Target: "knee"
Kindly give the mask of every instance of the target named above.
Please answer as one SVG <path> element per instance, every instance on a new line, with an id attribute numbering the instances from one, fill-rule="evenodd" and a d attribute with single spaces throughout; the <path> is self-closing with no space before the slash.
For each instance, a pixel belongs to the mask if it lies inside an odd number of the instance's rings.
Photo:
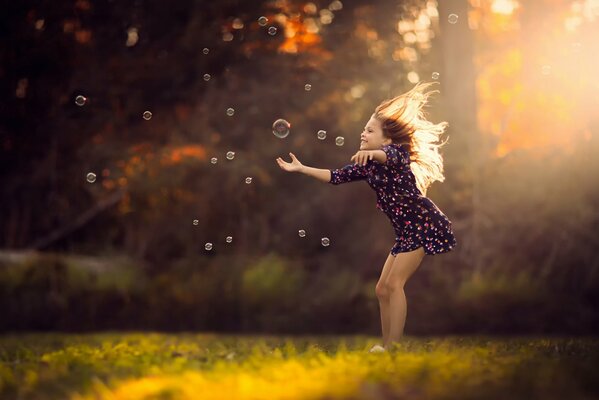
<path id="1" fill-rule="evenodd" d="M 388 300 L 391 292 L 389 286 L 381 282 L 378 282 L 375 288 L 375 291 L 376 295 L 379 300 Z"/>

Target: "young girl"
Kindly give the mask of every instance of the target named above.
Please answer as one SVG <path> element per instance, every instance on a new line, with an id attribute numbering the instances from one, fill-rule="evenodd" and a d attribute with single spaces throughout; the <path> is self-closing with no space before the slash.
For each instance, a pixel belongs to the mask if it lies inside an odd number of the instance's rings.
<path id="1" fill-rule="evenodd" d="M 292 162 L 288 163 L 279 157 L 276 161 L 283 170 L 302 173 L 327 183 L 335 185 L 364 179 L 376 193 L 377 199 L 376 207 L 387 215 L 396 233 L 395 242 L 384 265 L 375 290 L 379 303 L 384 346 L 374 345 L 370 352 L 385 351 L 402 338 L 407 311 L 407 306 L 404 289 L 406 282 L 418 267 L 425 255 L 433 255 L 448 252 L 457 245 L 450 220 L 426 195 L 427 188 L 435 181 L 444 181 L 442 157 L 439 153 L 439 148 L 446 143 L 435 143 L 447 126 L 447 122 L 433 124 L 425 119 L 422 109 L 431 93 L 423 90 L 437 82 L 421 83 L 409 91 L 390 100 L 383 101 L 375 110 L 361 135 L 360 150 L 350 158 L 353 163 L 337 169 L 321 169 L 305 166 L 291 153 Z"/>

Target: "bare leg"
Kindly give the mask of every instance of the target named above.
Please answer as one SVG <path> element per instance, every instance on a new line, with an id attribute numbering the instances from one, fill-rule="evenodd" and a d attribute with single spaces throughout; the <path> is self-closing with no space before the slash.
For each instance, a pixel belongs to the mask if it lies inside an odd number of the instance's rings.
<path id="1" fill-rule="evenodd" d="M 378 282 L 376 286 L 376 295 L 379 300 L 379 304 L 381 319 L 381 324 L 383 340 L 383 345 L 387 342 L 389 333 L 390 323 L 390 292 L 385 283 L 386 282 L 392 267 L 395 257 L 389 254 L 383 268 Z"/>
<path id="2" fill-rule="evenodd" d="M 394 342 L 399 342 L 403 334 L 407 313 L 407 303 L 404 289 L 404 285 L 420 264 L 425 254 L 424 249 L 421 247 L 413 251 L 404 253 L 398 253 L 393 264 L 391 271 L 387 279 L 386 284 L 390 291 L 390 295 L 389 312 L 390 316 L 389 323 L 389 331 L 387 340 L 383 346 L 388 350 Z"/>

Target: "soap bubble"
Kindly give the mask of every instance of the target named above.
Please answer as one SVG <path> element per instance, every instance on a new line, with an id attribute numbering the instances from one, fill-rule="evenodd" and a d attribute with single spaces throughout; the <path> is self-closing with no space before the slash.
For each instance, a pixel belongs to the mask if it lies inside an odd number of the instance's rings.
<path id="1" fill-rule="evenodd" d="M 272 36 L 276 35 L 277 31 L 277 28 L 273 26 L 272 26 L 268 28 L 268 34 Z"/>
<path id="2" fill-rule="evenodd" d="M 195 219 L 194 219 L 192 223 L 197 226 L 199 224 L 199 220 Z"/>
<path id="3" fill-rule="evenodd" d="M 207 55 L 209 52 L 209 48 L 203 48 L 203 54 Z"/>
<path id="4" fill-rule="evenodd" d="M 250 177 L 246 177 L 245 182 L 246 184 L 250 184 L 252 182 L 252 178 Z"/>
<path id="5" fill-rule="evenodd" d="M 267 18 L 263 16 L 261 16 L 258 20 L 259 25 L 261 26 L 265 26 L 267 23 L 268 22 L 268 18 Z"/>
<path id="6" fill-rule="evenodd" d="M 453 24 L 457 23 L 458 19 L 458 15 L 454 14 L 450 14 L 448 17 L 448 22 L 452 24 Z"/>
<path id="7" fill-rule="evenodd" d="M 343 146 L 344 144 L 344 138 L 342 136 L 338 136 L 335 140 L 336 145 L 339 146 Z"/>
<path id="8" fill-rule="evenodd" d="M 324 130 L 320 130 L 317 132 L 317 136 L 319 140 L 324 140 L 326 137 L 326 131 Z"/>
<path id="9" fill-rule="evenodd" d="M 228 160 L 233 160 L 235 155 L 236 154 L 232 151 L 228 151 L 230 152 L 227 152 L 226 157 Z"/>
<path id="10" fill-rule="evenodd" d="M 305 230 L 301 229 L 303 230 L 299 230 L 298 233 L 298 235 L 301 237 L 305 237 L 306 235 Z"/>
<path id="11" fill-rule="evenodd" d="M 94 183 L 96 180 L 96 174 L 92 172 L 91 172 L 87 174 L 86 178 L 89 183 Z"/>
<path id="12" fill-rule="evenodd" d="M 432 75 L 432 79 L 437 80 L 439 77 L 439 73 L 437 72 L 433 72 Z"/>
<path id="13" fill-rule="evenodd" d="M 307 91 L 310 91 L 311 89 L 311 84 L 305 84 L 304 88 L 306 92 Z"/>
<path id="14" fill-rule="evenodd" d="M 210 162 L 213 164 L 216 164 L 217 162 L 217 157 L 212 157 Z"/>
<path id="15" fill-rule="evenodd" d="M 324 236 L 321 240 L 321 242 L 322 246 L 326 247 L 329 246 L 330 242 L 329 238 L 325 237 Z"/>
<path id="16" fill-rule="evenodd" d="M 209 250 L 211 250 L 213 246 L 212 243 L 208 242 L 205 245 L 205 250 L 211 251 Z"/>
<path id="17" fill-rule="evenodd" d="M 209 81 L 211 77 L 211 75 L 206 73 L 206 74 L 203 75 L 203 79 L 206 81 Z"/>
<path id="18" fill-rule="evenodd" d="M 287 121 L 283 119 L 279 119 L 274 122 L 272 127 L 273 131 L 273 134 L 279 138 L 283 138 L 287 137 L 290 131 L 290 128 L 291 124 Z"/>
<path id="19" fill-rule="evenodd" d="M 233 116 L 235 111 L 233 108 L 229 108 L 226 110 L 226 114 L 229 116 Z"/>
<path id="20" fill-rule="evenodd" d="M 77 95 L 79 96 L 76 96 L 75 101 L 76 105 L 81 106 L 85 105 L 87 98 L 81 95 Z"/>
<path id="21" fill-rule="evenodd" d="M 152 113 L 149 111 L 145 111 L 143 114 L 143 118 L 146 120 L 150 120 L 152 117 Z"/>
<path id="22" fill-rule="evenodd" d="M 233 239 L 232 236 L 227 236 L 226 238 L 226 242 L 229 243 L 231 243 Z"/>

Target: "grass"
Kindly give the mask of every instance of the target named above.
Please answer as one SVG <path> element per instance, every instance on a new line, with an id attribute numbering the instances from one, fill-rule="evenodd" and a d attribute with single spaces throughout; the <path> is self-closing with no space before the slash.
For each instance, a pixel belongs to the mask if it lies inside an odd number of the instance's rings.
<path id="1" fill-rule="evenodd" d="M 187 333 L 173 334 L 130 332 L 107 332 L 90 334 L 31 333 L 0 336 L 0 397 L 8 399 L 128 399 L 384 399 L 584 399 L 599 398 L 599 340 L 595 338 L 519 337 L 404 337 L 402 343 L 387 353 L 368 353 L 368 349 L 380 340 L 363 336 L 243 336 Z"/>

